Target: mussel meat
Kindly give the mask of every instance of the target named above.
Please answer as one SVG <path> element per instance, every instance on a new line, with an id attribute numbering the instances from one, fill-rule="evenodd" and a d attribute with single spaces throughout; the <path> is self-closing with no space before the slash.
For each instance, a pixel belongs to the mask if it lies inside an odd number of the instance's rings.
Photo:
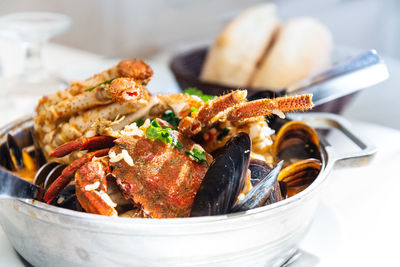
<path id="1" fill-rule="evenodd" d="M 1 165 L 8 169 L 14 172 L 19 176 L 31 182 L 36 171 L 43 162 L 42 158 L 40 155 L 40 148 L 34 144 L 34 139 L 32 135 L 32 131 L 28 129 L 18 133 L 18 134 L 14 136 L 9 134 L 7 136 L 6 142 L 1 145 L 0 149 L 1 161 L 0 160 Z"/>
<path id="2" fill-rule="evenodd" d="M 322 165 L 320 160 L 316 159 L 306 159 L 289 165 L 283 169 L 280 173 L 278 177 L 278 181 L 286 186 L 287 196 L 289 197 L 303 190 L 313 182 L 316 178 L 321 170 Z"/>

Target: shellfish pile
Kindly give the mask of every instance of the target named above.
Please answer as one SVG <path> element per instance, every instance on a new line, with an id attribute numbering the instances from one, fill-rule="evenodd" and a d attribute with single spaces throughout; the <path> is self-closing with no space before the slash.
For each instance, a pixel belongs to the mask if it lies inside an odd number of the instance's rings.
<path id="1" fill-rule="evenodd" d="M 8 140 L 0 148 L 2 159 L 1 165 L 24 177 L 32 177 L 32 182 L 45 189 L 42 201 L 65 208 L 110 216 L 164 218 L 215 215 L 244 211 L 280 201 L 303 190 L 318 176 L 321 166 L 318 135 L 314 129 L 304 123 L 296 121 L 287 122 L 279 129 L 271 129 L 267 121 L 288 112 L 310 109 L 312 104 L 310 95 L 246 101 L 247 90 L 237 90 L 218 97 L 207 96 L 192 87 L 181 94 L 152 95 L 145 89 L 153 74 L 151 68 L 140 60 L 123 60 L 118 65 L 81 82 L 73 82 L 69 88 L 41 99 L 38 105 L 33 129 L 22 131 L 27 137 L 19 138 L 9 135 Z"/>

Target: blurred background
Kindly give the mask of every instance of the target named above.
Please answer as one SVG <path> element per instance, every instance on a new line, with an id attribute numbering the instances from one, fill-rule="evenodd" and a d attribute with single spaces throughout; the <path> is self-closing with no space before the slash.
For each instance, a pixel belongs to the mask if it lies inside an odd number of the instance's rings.
<path id="1" fill-rule="evenodd" d="M 274 0 L 270 1 L 256 0 L 223 0 L 213 1 L 209 0 L 197 1 L 175 0 L 164 1 L 160 0 L 150 1 L 122 0 L 71 0 L 67 1 L 55 0 L 0 0 L 0 16 L 15 12 L 38 11 L 45 11 L 61 13 L 71 17 L 73 24 L 69 30 L 51 39 L 50 53 L 44 53 L 44 63 L 52 60 L 50 69 L 69 74 L 64 76 L 80 80 L 93 71 L 99 71 L 122 58 L 140 58 L 149 60 L 156 73 L 151 85 L 159 91 L 167 92 L 174 80 L 168 69 L 168 61 L 172 54 L 182 50 L 186 47 L 212 43 L 225 25 L 247 7 L 266 2 L 274 2 L 278 7 L 278 15 L 283 21 L 294 16 L 311 16 L 318 19 L 330 29 L 336 47 L 349 49 L 355 53 L 368 49 L 374 48 L 383 56 L 391 74 L 391 78 L 378 86 L 368 89 L 368 93 L 361 93 L 343 115 L 347 117 L 371 122 L 400 129 L 400 121 L 396 119 L 400 116 L 400 110 L 397 100 L 400 96 L 400 92 L 397 88 L 400 81 L 400 36 L 400 0 Z M 0 33 L 0 77 L 15 73 L 24 63 L 24 53 L 19 43 L 8 36 Z M 93 54 L 101 57 L 105 63 L 96 69 L 77 70 L 90 61 Z M 79 66 L 75 63 L 77 59 L 72 57 L 56 62 L 53 55 L 71 51 L 79 51 L 80 59 Z M 371 108 L 377 101 L 382 104 L 378 107 Z M 60 45 L 54 50 L 54 44 Z M 389 114 L 389 118 L 381 119 Z"/>
<path id="2" fill-rule="evenodd" d="M 177 44 L 187 42 L 201 42 L 214 40 L 225 24 L 241 12 L 244 8 L 267 1 L 259 0 L 209 0 L 197 1 L 175 0 L 164 1 L 160 0 L 150 1 L 124 0 L 70 0 L 66 1 L 56 0 L 0 0 L 0 16 L 11 12 L 32 11 L 47 11 L 63 13 L 71 17 L 73 21 L 73 25 L 70 31 L 53 39 L 54 42 L 107 56 L 124 58 L 133 56 L 148 57 L 165 49 L 173 49 Z M 279 16 L 283 19 L 295 16 L 308 15 L 320 19 L 332 32 L 335 43 L 356 48 L 367 49 L 373 47 L 385 55 L 400 58 L 400 1 L 391 0 L 276 0 L 268 2 L 274 2 L 278 7 Z"/>

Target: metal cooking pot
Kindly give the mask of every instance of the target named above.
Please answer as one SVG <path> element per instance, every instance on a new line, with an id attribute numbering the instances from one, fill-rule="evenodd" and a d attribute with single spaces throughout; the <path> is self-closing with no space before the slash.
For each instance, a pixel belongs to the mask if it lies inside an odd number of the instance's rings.
<path id="1" fill-rule="evenodd" d="M 361 140 L 349 130 L 347 121 L 339 116 L 325 113 L 297 114 L 291 118 L 305 121 L 316 128 L 335 128 L 360 147 L 360 151 L 344 155 L 337 154 L 331 145 L 321 140 L 321 154 L 323 166 L 318 178 L 305 190 L 294 196 L 274 204 L 239 213 L 226 215 L 190 218 L 168 219 L 114 218 L 67 210 L 32 200 L 12 199 L 0 198 L 0 222 L 14 248 L 28 261 L 35 266 L 74 266 L 78 265 L 91 266 L 197 266 L 201 265 L 214 266 L 280 266 L 295 253 L 297 245 L 306 233 L 318 203 L 322 187 L 328 175 L 334 166 L 341 165 L 355 166 L 367 163 L 375 151 L 374 147 Z M 15 121 L 0 130 L 0 141 L 5 142 L 5 136 L 9 131 L 14 133 L 32 125 L 32 118 Z M 0 178 L 7 170 L 0 168 Z"/>

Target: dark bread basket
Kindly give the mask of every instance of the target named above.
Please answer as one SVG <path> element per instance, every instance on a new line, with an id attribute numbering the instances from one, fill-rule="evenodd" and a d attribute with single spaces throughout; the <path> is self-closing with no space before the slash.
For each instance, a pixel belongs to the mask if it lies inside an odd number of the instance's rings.
<path id="1" fill-rule="evenodd" d="M 194 87 L 202 91 L 206 94 L 213 95 L 219 95 L 239 88 L 237 87 L 232 87 L 219 84 L 201 81 L 199 78 L 203 63 L 207 53 L 208 47 L 201 47 L 203 48 L 198 48 L 182 53 L 175 55 L 170 62 L 170 67 L 181 90 L 191 87 Z M 355 95 L 357 92 L 339 98 L 330 102 L 315 107 L 312 111 L 319 112 L 328 112 L 340 114 Z M 284 92 L 278 92 L 270 91 L 266 88 L 265 96 L 270 98 L 279 96 L 283 96 Z M 248 89 L 249 96 L 260 91 L 250 87 L 243 88 L 239 87 L 241 89 Z"/>

